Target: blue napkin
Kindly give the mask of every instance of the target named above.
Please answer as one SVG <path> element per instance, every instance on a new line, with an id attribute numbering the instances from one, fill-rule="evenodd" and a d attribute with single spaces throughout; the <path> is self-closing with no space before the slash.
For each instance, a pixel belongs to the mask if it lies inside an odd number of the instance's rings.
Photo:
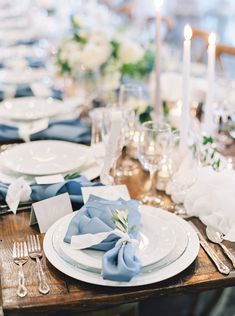
<path id="1" fill-rule="evenodd" d="M 135 200 L 126 201 L 121 198 L 115 201 L 106 200 L 90 194 L 90 196 L 87 202 L 72 219 L 70 223 L 64 239 L 65 242 L 70 243 L 72 235 L 87 234 L 89 233 L 94 234 L 102 232 L 108 232 L 114 230 L 116 226 L 112 219 L 115 211 L 117 210 L 121 211 L 126 210 L 128 211 L 128 228 L 134 228 L 128 235 L 135 240 L 139 232 L 140 228 L 140 213 L 138 208 L 139 202 Z M 102 272 L 103 278 L 115 281 L 130 281 L 133 277 L 139 273 L 141 266 L 140 262 L 135 256 L 135 250 L 133 245 L 131 242 L 117 243 L 120 237 L 112 234 L 99 244 L 90 248 L 105 251 L 102 262 Z"/>
<path id="2" fill-rule="evenodd" d="M 62 140 L 79 143 L 83 143 L 87 144 L 90 143 L 91 136 L 90 132 L 90 128 L 83 122 L 80 119 L 76 118 L 78 119 L 68 120 L 51 120 L 47 129 L 31 135 L 31 140 L 54 139 L 58 140 Z"/>
<path id="3" fill-rule="evenodd" d="M 67 192 L 69 195 L 74 209 L 76 209 L 82 205 L 83 205 L 83 202 L 81 189 L 82 187 L 99 186 L 103 184 L 99 183 L 91 182 L 82 176 L 72 180 L 68 180 L 62 183 L 52 184 L 48 185 L 44 185 L 32 184 L 31 187 L 32 191 L 31 196 L 31 200 L 34 202 L 40 201 L 48 198 L 62 194 Z M 5 201 L 6 196 L 8 188 L 8 184 L 0 183 L 0 200 Z"/>
<path id="4" fill-rule="evenodd" d="M 29 97 L 34 95 L 32 90 L 30 86 L 28 85 L 17 85 L 16 87 L 16 91 L 14 97 Z M 63 92 L 59 89 L 55 87 L 50 87 L 51 91 L 51 97 L 55 99 L 62 100 L 63 98 Z M 5 98 L 5 92 L 4 87 L 0 87 L 0 101 L 3 101 Z"/>
<path id="5" fill-rule="evenodd" d="M 33 96 L 33 93 L 31 87 L 27 85 L 18 85 L 16 88 L 15 96 L 14 96 L 15 98 L 22 97 L 29 97 Z"/>
<path id="6" fill-rule="evenodd" d="M 33 140 L 54 139 L 86 144 L 90 143 L 90 128 L 83 122 L 79 119 L 65 120 L 58 120 L 52 119 L 54 120 L 50 120 L 49 125 L 47 129 L 31 135 L 30 139 Z M 0 142 L 15 141 L 19 141 L 20 137 L 18 132 L 18 128 L 16 127 L 5 124 L 0 124 Z"/>

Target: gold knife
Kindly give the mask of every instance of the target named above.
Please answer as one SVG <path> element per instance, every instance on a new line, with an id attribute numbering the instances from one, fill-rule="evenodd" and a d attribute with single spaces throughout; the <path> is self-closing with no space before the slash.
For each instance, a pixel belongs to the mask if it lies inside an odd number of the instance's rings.
<path id="1" fill-rule="evenodd" d="M 230 271 L 229 267 L 226 266 L 217 255 L 215 251 L 211 248 L 206 240 L 195 225 L 195 224 L 190 221 L 188 223 L 191 225 L 197 234 L 199 238 L 199 241 L 201 246 L 210 258 L 217 268 L 220 273 L 227 275 L 231 272 Z"/>

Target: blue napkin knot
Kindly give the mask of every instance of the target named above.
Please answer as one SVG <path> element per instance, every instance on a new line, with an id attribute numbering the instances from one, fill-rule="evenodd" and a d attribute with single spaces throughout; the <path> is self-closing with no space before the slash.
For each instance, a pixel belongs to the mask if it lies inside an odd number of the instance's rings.
<path id="1" fill-rule="evenodd" d="M 139 233 L 140 227 L 140 221 L 139 202 L 135 200 L 126 201 L 121 198 L 115 201 L 112 201 L 92 195 L 91 194 L 87 202 L 72 219 L 70 223 L 64 239 L 64 242 L 71 243 L 71 236 L 83 234 L 94 234 L 104 232 L 111 232 L 118 227 L 114 220 L 114 215 L 120 212 L 126 211 L 128 216 L 127 229 L 126 233 L 128 233 L 130 238 L 135 239 Z M 138 274 L 141 268 L 140 262 L 135 255 L 135 247 L 131 241 L 125 241 L 120 243 L 120 237 L 114 234 L 113 233 L 99 244 L 95 245 L 90 248 L 105 251 L 102 262 L 102 272 L 103 278 L 115 281 L 122 281 L 127 282 L 131 280 L 134 276 Z"/>

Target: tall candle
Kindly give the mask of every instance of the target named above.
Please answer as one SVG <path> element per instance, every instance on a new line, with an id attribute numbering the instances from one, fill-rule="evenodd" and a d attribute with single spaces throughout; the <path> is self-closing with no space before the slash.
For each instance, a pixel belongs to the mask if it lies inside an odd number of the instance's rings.
<path id="1" fill-rule="evenodd" d="M 207 82 L 208 86 L 207 87 L 207 94 L 205 107 L 204 118 L 204 129 L 209 135 L 213 134 L 214 127 L 213 112 L 214 89 L 215 69 L 216 46 L 216 35 L 215 33 L 211 33 L 208 38 L 208 57 Z"/>
<path id="2" fill-rule="evenodd" d="M 155 78 L 156 82 L 155 93 L 155 112 L 158 117 L 162 114 L 162 110 L 161 89 L 161 77 L 160 79 L 161 73 L 161 8 L 163 4 L 164 0 L 154 0 L 155 5 L 156 9 L 156 46 L 155 67 Z"/>
<path id="3" fill-rule="evenodd" d="M 180 147 L 183 152 L 187 149 L 188 138 L 188 134 L 190 125 L 190 81 L 191 59 L 191 43 L 192 31 L 191 27 L 187 24 L 184 29 L 184 35 L 185 41 L 184 39 L 183 60 L 183 65 L 182 88 L 182 109 L 181 113 L 180 136 Z"/>

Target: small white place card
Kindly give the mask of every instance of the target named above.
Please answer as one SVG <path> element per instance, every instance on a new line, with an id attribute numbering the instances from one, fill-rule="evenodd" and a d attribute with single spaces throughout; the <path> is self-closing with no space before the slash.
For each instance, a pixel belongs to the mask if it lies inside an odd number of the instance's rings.
<path id="1" fill-rule="evenodd" d="M 83 199 L 84 203 L 86 203 L 90 195 L 91 194 L 105 199 L 112 200 L 116 200 L 120 198 L 124 199 L 125 200 L 130 200 L 130 196 L 126 185 L 115 185 L 111 186 L 105 186 L 91 187 L 87 187 L 81 188 L 82 192 Z"/>
<path id="2" fill-rule="evenodd" d="M 39 176 L 35 177 L 35 180 L 37 184 L 41 185 L 48 184 L 52 184 L 61 183 L 65 181 L 63 175 L 61 174 L 57 174 L 55 175 L 43 176 Z"/>
<path id="3" fill-rule="evenodd" d="M 73 212 L 73 211 L 69 195 L 68 193 L 66 193 L 41 201 L 32 204 L 32 207 L 30 217 L 30 225 L 34 225 L 34 224 L 38 223 L 39 227 L 41 233 L 45 233 L 50 227 L 53 224 L 59 219 L 68 214 Z"/>

